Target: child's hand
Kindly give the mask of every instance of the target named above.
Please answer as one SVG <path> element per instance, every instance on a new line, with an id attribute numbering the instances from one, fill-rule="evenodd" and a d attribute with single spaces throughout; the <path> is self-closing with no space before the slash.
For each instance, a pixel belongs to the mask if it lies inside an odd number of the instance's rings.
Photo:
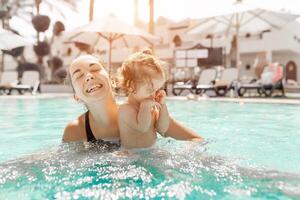
<path id="1" fill-rule="evenodd" d="M 166 92 L 163 90 L 158 90 L 155 95 L 154 100 L 160 104 L 160 105 L 165 104 L 165 102 Z"/>
<path id="2" fill-rule="evenodd" d="M 161 105 L 157 102 L 151 99 L 147 99 L 145 100 L 144 100 L 141 102 L 141 106 L 149 106 L 151 108 L 156 108 L 160 109 L 161 107 Z"/>

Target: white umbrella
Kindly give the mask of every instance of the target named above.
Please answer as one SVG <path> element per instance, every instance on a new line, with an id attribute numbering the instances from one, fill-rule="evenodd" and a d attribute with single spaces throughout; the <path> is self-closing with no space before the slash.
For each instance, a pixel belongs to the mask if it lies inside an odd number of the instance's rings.
<path id="1" fill-rule="evenodd" d="M 101 45 L 108 48 L 109 54 L 108 62 L 109 70 L 111 65 L 111 53 L 113 45 L 117 47 L 120 47 L 151 46 L 160 42 L 160 38 L 150 34 L 126 23 L 116 17 L 112 15 L 105 17 L 107 18 L 92 21 L 86 25 L 77 28 L 73 31 L 67 32 L 64 37 L 66 42 L 80 42 L 92 45 L 92 46 Z"/>
<path id="2" fill-rule="evenodd" d="M 26 46 L 32 44 L 31 42 L 20 36 L 12 32 L 5 30 L 1 28 L 0 29 L 0 49 L 5 50 L 11 50 L 11 49 L 23 46 Z"/>
<path id="3" fill-rule="evenodd" d="M 227 37 L 233 35 L 239 36 L 240 35 L 247 34 L 260 33 L 267 30 L 276 29 L 280 29 L 289 22 L 294 20 L 298 17 L 296 15 L 288 14 L 259 8 L 243 3 L 242 0 L 238 0 L 233 4 L 231 4 L 225 7 L 219 8 L 223 10 L 223 14 L 220 13 L 217 7 L 216 10 L 217 16 L 207 18 L 202 20 L 199 24 L 187 31 L 187 34 L 203 34 L 203 33 L 215 35 L 222 35 Z M 239 47 L 239 42 L 238 37 L 236 37 L 236 49 L 237 53 L 236 56 L 237 66 L 240 62 Z"/>

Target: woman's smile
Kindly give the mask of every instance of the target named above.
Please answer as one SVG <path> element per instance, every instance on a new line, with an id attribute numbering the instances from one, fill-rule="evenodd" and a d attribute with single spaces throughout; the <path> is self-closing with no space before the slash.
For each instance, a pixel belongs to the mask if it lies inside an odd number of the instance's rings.
<path id="1" fill-rule="evenodd" d="M 103 84 L 97 84 L 90 86 L 87 90 L 86 88 L 86 93 L 92 93 L 102 88 L 103 86 Z"/>

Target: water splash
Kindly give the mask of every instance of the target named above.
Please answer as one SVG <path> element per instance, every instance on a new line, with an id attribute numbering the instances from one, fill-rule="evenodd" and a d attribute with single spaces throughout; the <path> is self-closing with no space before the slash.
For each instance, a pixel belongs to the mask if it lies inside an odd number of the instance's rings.
<path id="1" fill-rule="evenodd" d="M 125 198 L 138 199 L 162 198 L 167 199 L 217 199 L 221 197 L 226 199 L 239 198 L 245 199 L 250 198 L 269 199 L 267 198 L 285 199 L 299 198 L 300 180 L 300 175 L 254 168 L 243 168 L 238 165 L 238 160 L 229 159 L 208 153 L 207 150 L 213 141 L 203 144 L 192 142 L 182 142 L 171 140 L 160 140 L 156 146 L 150 149 L 142 149 L 126 153 L 93 145 L 86 145 L 78 143 L 63 144 L 43 152 L 7 162 L 0 165 L 0 199 L 20 198 L 25 199 L 78 199 L 82 198 L 97 199 L 121 199 Z"/>

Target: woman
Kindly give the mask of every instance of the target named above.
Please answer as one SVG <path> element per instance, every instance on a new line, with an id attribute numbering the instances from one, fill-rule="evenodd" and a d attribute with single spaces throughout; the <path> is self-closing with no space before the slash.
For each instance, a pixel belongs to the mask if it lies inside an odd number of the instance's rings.
<path id="1" fill-rule="evenodd" d="M 118 106 L 113 95 L 112 88 L 108 74 L 96 57 L 89 55 L 84 55 L 75 59 L 69 68 L 70 77 L 75 92 L 74 96 L 75 100 L 79 101 L 84 103 L 88 110 L 87 112 L 81 115 L 75 120 L 69 123 L 65 128 L 63 137 L 63 141 L 67 142 L 72 141 L 114 141 L 119 140 L 118 115 Z M 178 123 L 177 121 L 171 118 L 169 127 L 165 135 L 167 137 L 171 137 L 182 140 L 191 140 L 202 141 L 203 139 L 194 132 Z"/>

